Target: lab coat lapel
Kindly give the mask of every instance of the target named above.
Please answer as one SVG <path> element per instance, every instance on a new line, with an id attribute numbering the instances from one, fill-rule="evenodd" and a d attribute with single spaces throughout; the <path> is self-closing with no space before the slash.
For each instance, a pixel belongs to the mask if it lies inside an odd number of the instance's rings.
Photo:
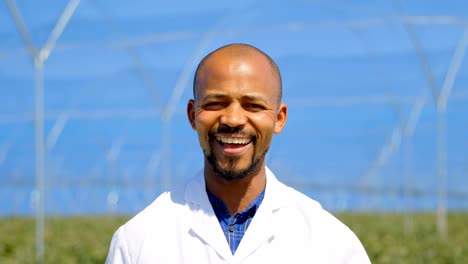
<path id="1" fill-rule="evenodd" d="M 267 181 L 264 200 L 263 200 L 245 234 L 235 254 L 235 258 L 236 262 L 240 262 L 258 249 L 264 244 L 274 240 L 275 230 L 280 226 L 276 223 L 278 220 L 278 213 L 281 208 L 287 206 L 291 201 L 289 196 L 284 194 L 284 186 L 278 181 L 270 170 L 266 167 L 267 173 Z"/>
<path id="2" fill-rule="evenodd" d="M 187 186 L 185 193 L 185 198 L 192 210 L 190 225 L 190 232 L 191 232 L 205 243 L 215 250 L 222 258 L 228 261 L 233 257 L 219 222 L 214 212 L 207 196 L 204 182 L 203 173 L 194 178 Z"/>
<path id="3" fill-rule="evenodd" d="M 263 203 L 259 208 L 252 220 L 252 221 L 242 239 L 240 244 L 235 253 L 236 262 L 240 262 L 251 254 L 255 251 L 265 243 L 274 238 L 274 232 L 272 220 L 274 220 L 273 216 L 273 212 L 268 208 L 263 207 Z"/>

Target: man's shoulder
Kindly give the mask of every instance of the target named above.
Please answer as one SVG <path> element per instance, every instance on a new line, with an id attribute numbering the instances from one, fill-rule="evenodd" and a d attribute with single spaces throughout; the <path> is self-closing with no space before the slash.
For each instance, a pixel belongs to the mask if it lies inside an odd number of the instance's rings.
<path id="1" fill-rule="evenodd" d="M 180 218 L 179 216 L 183 211 L 185 207 L 183 196 L 183 186 L 177 186 L 168 191 L 161 193 L 155 200 L 120 227 L 117 233 L 121 236 L 125 237 L 126 240 L 132 241 L 135 245 L 140 243 L 145 240 L 148 234 L 158 233 L 163 229 L 169 229 L 174 223 L 174 221 Z"/>
<path id="2" fill-rule="evenodd" d="M 180 220 L 185 218 L 183 214 L 189 214 L 192 210 L 193 206 L 190 195 L 200 196 L 199 192 L 204 189 L 199 186 L 203 184 L 199 173 L 193 177 L 182 183 L 174 185 L 171 189 L 161 194 L 150 204 L 121 227 L 126 230 L 127 233 L 140 233 L 138 232 L 148 233 L 148 231 L 155 231 L 163 226 L 167 229 L 168 227 L 172 226 Z"/>
<path id="3" fill-rule="evenodd" d="M 161 242 L 167 237 L 163 234 L 173 233 L 178 228 L 183 227 L 184 223 L 183 220 L 186 213 L 190 211 L 184 199 L 183 185 L 172 190 L 161 194 L 149 205 L 120 227 L 114 234 L 111 247 L 111 252 L 117 251 L 121 251 L 121 254 L 126 254 L 129 259 L 138 259 L 141 250 L 146 243 Z M 118 253 L 112 253 L 113 256 Z"/>
<path id="4" fill-rule="evenodd" d="M 306 212 L 314 213 L 321 212 L 323 209 L 320 203 L 309 196 L 289 185 L 282 181 L 275 179 L 275 191 L 278 195 L 283 197 L 280 199 L 287 199 L 286 203 L 291 203 L 298 207 L 303 207 Z"/>
<path id="5" fill-rule="evenodd" d="M 316 247 L 320 248 L 325 252 L 333 252 L 331 259 L 337 260 L 336 263 L 343 263 L 344 259 L 350 263 L 370 263 L 364 248 L 358 238 L 351 229 L 347 226 L 331 213 L 321 206 L 319 202 L 299 191 L 291 187 L 284 185 L 282 195 L 289 195 L 291 201 L 284 211 L 283 217 L 288 220 L 288 225 L 287 232 L 296 234 L 296 236 L 303 236 Z"/>
<path id="6" fill-rule="evenodd" d="M 183 198 L 183 192 L 184 186 L 178 186 L 170 191 L 162 192 L 154 201 L 141 211 L 137 214 L 125 224 L 125 228 L 130 229 L 141 229 L 141 227 L 146 227 L 150 222 L 152 227 L 157 223 L 165 221 L 170 219 L 172 215 L 181 209 L 185 207 L 185 202 Z"/>
<path id="7" fill-rule="evenodd" d="M 281 196 L 285 197 L 287 194 L 290 198 L 289 206 L 285 207 L 285 217 L 291 221 L 295 221 L 294 226 L 301 229 L 301 233 L 305 234 L 307 229 L 311 238 L 315 239 L 319 239 L 322 245 L 331 247 L 335 246 L 343 248 L 354 247 L 362 247 L 358 239 L 352 230 L 326 209 L 322 207 L 320 203 L 307 195 L 295 189 L 284 184 L 283 184 Z M 337 237 L 340 240 L 337 242 Z"/>
<path id="8" fill-rule="evenodd" d="M 280 183 L 281 187 L 284 197 L 288 195 L 294 209 L 302 215 L 303 219 L 309 222 L 321 227 L 323 231 L 334 232 L 342 232 L 346 233 L 350 232 L 349 228 L 338 219 L 334 215 L 324 208 L 322 206 L 320 202 L 316 200 L 302 192 L 294 188 L 283 183 Z"/>

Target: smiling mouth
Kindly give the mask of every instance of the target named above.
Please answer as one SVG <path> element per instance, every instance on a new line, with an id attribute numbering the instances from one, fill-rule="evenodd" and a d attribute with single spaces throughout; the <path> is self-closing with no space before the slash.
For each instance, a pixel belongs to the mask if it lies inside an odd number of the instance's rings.
<path id="1" fill-rule="evenodd" d="M 241 146 L 249 144 L 252 141 L 251 138 L 246 138 L 230 137 L 216 136 L 216 139 L 219 143 L 224 144 L 233 145 L 237 145 Z"/>

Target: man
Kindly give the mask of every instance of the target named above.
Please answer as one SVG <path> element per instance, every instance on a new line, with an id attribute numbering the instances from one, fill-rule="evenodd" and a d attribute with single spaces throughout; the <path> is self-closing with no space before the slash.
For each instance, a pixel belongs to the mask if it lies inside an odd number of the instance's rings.
<path id="1" fill-rule="evenodd" d="M 112 240 L 107 263 L 321 263 L 340 263 L 365 264 L 370 262 L 364 249 L 357 237 L 343 224 L 323 209 L 318 203 L 295 190 L 279 182 L 265 164 L 265 159 L 273 134 L 279 134 L 285 126 L 288 112 L 285 104 L 281 103 L 282 91 L 281 77 L 277 65 L 270 57 L 255 47 L 244 44 L 232 44 L 220 48 L 207 55 L 200 63 L 195 73 L 193 89 L 194 98 L 188 102 L 187 111 L 189 122 L 198 135 L 199 141 L 204 154 L 204 169 L 185 185 L 163 194 L 139 214 L 117 230 Z"/>

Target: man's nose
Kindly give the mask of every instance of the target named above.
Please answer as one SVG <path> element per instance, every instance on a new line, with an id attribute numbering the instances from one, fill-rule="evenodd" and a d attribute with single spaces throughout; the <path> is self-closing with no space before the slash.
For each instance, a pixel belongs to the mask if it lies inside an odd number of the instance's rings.
<path id="1" fill-rule="evenodd" d="M 235 103 L 231 103 L 228 107 L 226 107 L 220 119 L 221 124 L 223 124 L 233 128 L 236 127 L 243 126 L 247 122 L 247 118 L 244 111 L 240 105 Z"/>

